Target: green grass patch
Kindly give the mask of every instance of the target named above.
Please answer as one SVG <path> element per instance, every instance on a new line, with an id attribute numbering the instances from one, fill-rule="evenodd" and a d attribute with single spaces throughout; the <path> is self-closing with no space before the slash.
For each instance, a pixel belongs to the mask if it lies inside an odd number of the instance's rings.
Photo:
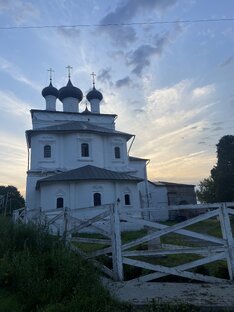
<path id="1" fill-rule="evenodd" d="M 23 312 L 24 310 L 24 306 L 21 301 L 20 303 L 19 297 L 15 294 L 12 294 L 11 292 L 4 289 L 1 289 L 0 292 L 0 310 L 6 312 L 14 312 L 12 311 Z"/>
<path id="2" fill-rule="evenodd" d="M 141 309 L 128 304 L 123 304 L 113 299 L 100 282 L 99 273 L 90 263 L 78 256 L 68 250 L 59 237 L 51 236 L 45 228 L 31 224 L 26 225 L 18 224 L 14 224 L 8 219 L 4 218 L 0 218 L 0 233 L 1 237 L 0 244 L 0 311 L 7 312 L 73 312 L 77 311 L 82 312 L 132 312 L 143 311 L 148 312 L 165 311 L 200 311 L 189 305 L 182 305 L 178 303 L 173 304 L 169 304 L 153 301 L 146 307 Z M 172 255 L 153 259 L 148 262 L 168 266 L 173 266 L 181 264 L 186 258 L 186 262 L 195 260 L 194 255 Z M 220 277 L 227 273 L 223 260 L 203 267 L 203 274 L 205 269 L 211 270 Z M 122 234 L 122 239 L 124 243 L 134 240 L 147 234 L 147 231 L 143 230 L 142 231 L 126 232 Z M 130 278 L 149 273 L 147 270 L 125 266 L 126 274 Z M 88 234 L 84 233 L 79 237 L 100 238 L 105 238 L 100 234 Z M 99 259 L 107 262 L 107 266 L 111 267 L 111 259 L 102 255 Z M 140 247 L 146 247 L 146 244 Z M 199 266 L 198 270 L 202 270 Z"/>
<path id="3" fill-rule="evenodd" d="M 45 228 L 35 226 L 34 224 L 30 225 L 14 224 L 9 220 L 4 218 L 0 218 L 0 232 L 1 236 L 0 245 L 0 311 L 8 312 L 46 312 L 101 311 L 127 311 L 126 306 L 114 300 L 100 282 L 99 277 L 99 272 L 88 262 L 68 250 L 59 238 L 50 235 Z"/>
<path id="4" fill-rule="evenodd" d="M 75 242 L 71 242 L 75 245 L 74 246 L 78 248 L 82 251 L 86 253 L 92 252 L 97 250 L 102 249 L 109 246 L 109 244 L 91 243 Z M 74 239 L 75 237 L 86 238 L 101 239 L 105 239 L 107 238 L 103 235 L 98 233 L 81 233 L 74 235 Z"/>

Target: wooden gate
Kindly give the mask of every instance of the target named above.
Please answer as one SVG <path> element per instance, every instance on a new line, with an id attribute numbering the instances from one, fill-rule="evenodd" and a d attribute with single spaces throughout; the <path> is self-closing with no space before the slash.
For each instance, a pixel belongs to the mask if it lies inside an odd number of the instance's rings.
<path id="1" fill-rule="evenodd" d="M 204 282 L 215 283 L 226 283 L 234 280 L 234 243 L 231 225 L 231 218 L 234 214 L 234 203 L 218 203 L 216 204 L 196 205 L 170 206 L 170 210 L 187 209 L 199 211 L 200 214 L 187 220 L 171 225 L 150 221 L 150 212 L 155 212 L 154 208 L 141 209 L 135 210 L 130 208 L 124 210 L 120 210 L 117 205 L 113 204 L 72 210 L 66 209 L 58 211 L 58 209 L 45 212 L 40 214 L 39 220 L 44 219 L 46 223 L 50 227 L 57 228 L 63 238 L 71 249 L 86 258 L 91 260 L 107 275 L 117 281 L 124 281 L 124 267 L 127 265 L 140 268 L 144 270 L 144 274 L 134 279 L 128 280 L 128 283 L 145 282 L 159 279 L 168 275 L 172 275 Z M 227 264 L 229 279 L 220 278 L 199 273 L 192 271 L 197 267 L 220 260 L 225 260 Z M 157 239 L 161 239 L 166 235 L 171 233 L 192 239 L 203 243 L 203 246 L 170 244 L 161 244 L 152 249 L 152 246 L 148 248 L 151 243 Z M 188 227 L 211 218 L 215 218 L 216 222 L 220 224 L 221 233 L 220 237 L 204 233 L 200 233 L 190 229 L 185 229 Z M 145 230 L 140 233 L 144 235 L 133 240 L 122 242 L 121 224 L 131 223 L 137 224 Z M 173 255 L 183 255 L 197 255 L 197 259 L 175 266 L 166 266 L 157 264 L 158 258 Z M 82 243 L 100 245 L 101 247 L 91 251 L 84 252 L 78 245 Z M 98 261 L 103 254 L 112 261 L 112 266 L 106 265 Z M 89 236 L 84 236 L 83 232 L 90 233 L 90 229 L 96 234 Z"/>
<path id="2" fill-rule="evenodd" d="M 133 280 L 131 282 L 143 282 L 156 280 L 167 275 L 173 275 L 206 282 L 215 283 L 220 282 L 224 283 L 228 280 L 202 274 L 191 272 L 190 270 L 202 265 L 210 263 L 219 260 L 226 260 L 229 274 L 229 279 L 233 281 L 234 277 L 234 244 L 230 220 L 230 215 L 234 215 L 234 203 L 219 203 L 221 204 L 203 205 L 196 205 L 172 206 L 171 209 L 198 209 L 204 212 L 200 215 L 176 224 L 169 226 L 157 222 L 153 222 L 146 220 L 137 220 L 128 215 L 126 212 L 121 213 L 120 219 L 130 222 L 136 222 L 150 229 L 150 233 L 142 237 L 121 246 L 123 264 L 139 267 L 152 272 Z M 191 237 L 197 240 L 206 242 L 205 247 L 180 246 L 171 244 L 170 246 L 163 246 L 154 250 L 132 250 L 132 248 L 161 237 L 170 233 L 176 233 L 187 237 Z M 170 267 L 154 264 L 144 260 L 138 259 L 142 257 L 147 258 L 177 254 L 195 254 L 202 258 L 178 266 Z M 213 236 L 185 229 L 187 227 L 202 221 L 207 220 L 214 217 L 220 222 L 222 237 Z M 148 209 L 150 213 L 153 209 Z"/>

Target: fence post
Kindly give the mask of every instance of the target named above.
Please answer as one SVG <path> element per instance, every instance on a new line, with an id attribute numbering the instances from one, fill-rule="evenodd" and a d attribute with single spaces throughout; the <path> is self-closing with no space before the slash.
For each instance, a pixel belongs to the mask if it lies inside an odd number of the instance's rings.
<path id="1" fill-rule="evenodd" d="M 41 225 L 42 212 L 42 208 L 40 207 L 39 209 L 39 213 L 37 217 L 37 225 L 39 223 Z"/>
<path id="2" fill-rule="evenodd" d="M 67 209 L 68 208 L 64 207 L 64 211 L 63 226 L 64 226 L 63 237 L 64 243 L 66 243 L 67 239 L 68 222 L 68 216 Z"/>
<path id="3" fill-rule="evenodd" d="M 220 221 L 223 238 L 226 240 L 227 246 L 227 261 L 229 274 L 230 280 L 234 281 L 234 242 L 233 238 L 231 225 L 229 215 L 227 209 L 226 203 L 222 203 L 220 206 Z"/>
<path id="4" fill-rule="evenodd" d="M 120 222 L 118 205 L 114 204 L 110 206 L 110 222 L 111 230 L 112 250 L 112 258 L 113 270 L 114 280 L 117 281 L 123 281 L 124 278 L 123 271 L 122 253 L 121 246 L 121 233 Z"/>
<path id="5" fill-rule="evenodd" d="M 28 211 L 26 206 L 24 209 L 24 223 L 27 224 L 28 222 Z"/>

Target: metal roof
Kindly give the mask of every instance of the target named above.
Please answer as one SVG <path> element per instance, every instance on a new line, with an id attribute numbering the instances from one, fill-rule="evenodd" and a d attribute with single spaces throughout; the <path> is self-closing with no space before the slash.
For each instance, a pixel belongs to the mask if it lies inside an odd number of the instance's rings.
<path id="1" fill-rule="evenodd" d="M 73 85 L 70 79 L 69 77 L 69 79 L 67 85 L 59 89 L 58 97 L 60 101 L 64 101 L 62 100 L 69 97 L 75 98 L 80 102 L 83 98 L 83 94 L 81 90 Z"/>
<path id="2" fill-rule="evenodd" d="M 88 93 L 86 96 L 87 100 L 89 101 L 93 99 L 97 99 L 101 101 L 103 98 L 103 96 L 101 92 L 95 89 L 97 88 L 93 87 L 94 88 L 90 91 Z"/>
<path id="3" fill-rule="evenodd" d="M 40 184 L 46 182 L 51 182 L 74 181 L 95 180 L 118 181 L 130 181 L 138 183 L 139 182 L 143 181 L 143 180 L 137 177 L 132 176 L 124 172 L 118 172 L 109 170 L 102 168 L 101 168 L 94 166 L 88 165 L 83 167 L 71 170 L 61 173 L 57 174 L 38 180 L 37 183 L 36 188 L 39 188 Z"/>
<path id="4" fill-rule="evenodd" d="M 81 115 L 84 113 L 76 112 L 72 112 L 56 111 L 43 110 L 37 109 L 32 109 L 30 110 L 32 117 L 34 113 L 39 112 L 44 113 L 47 112 L 45 113 L 57 114 L 55 113 L 64 114 L 70 114 Z M 115 114 L 110 114 L 96 113 L 92 113 L 92 115 L 97 116 L 110 116 L 115 118 L 116 117 L 118 116 Z"/>
<path id="5" fill-rule="evenodd" d="M 116 135 L 123 136 L 129 140 L 133 135 L 128 133 L 117 131 L 113 129 L 107 128 L 93 124 L 93 123 L 81 121 L 74 121 L 72 122 L 63 123 L 52 126 L 44 127 L 26 131 L 26 135 L 29 140 L 29 147 L 30 145 L 30 141 L 31 137 L 33 134 L 42 133 L 47 133 L 68 132 L 84 132 L 95 133 L 103 135 L 107 135 L 109 136 L 111 135 L 118 136 Z"/>
<path id="6" fill-rule="evenodd" d="M 132 161 L 147 161 L 150 159 L 146 159 L 137 157 L 129 156 L 129 160 Z"/>
<path id="7" fill-rule="evenodd" d="M 156 186 L 168 186 L 183 187 L 195 187 L 195 185 L 189 184 L 176 183 L 172 182 L 160 181 L 147 181 Z"/>
<path id="8" fill-rule="evenodd" d="M 49 85 L 50 86 L 45 87 L 42 91 L 42 96 L 45 97 L 49 95 L 52 95 L 56 97 L 57 99 L 58 97 L 58 89 L 53 86 L 51 81 Z"/>
<path id="9" fill-rule="evenodd" d="M 157 187 L 164 187 L 166 186 L 162 183 L 158 182 L 157 181 L 153 182 L 149 180 L 148 181 L 149 183 Z"/>
<path id="10" fill-rule="evenodd" d="M 182 186 L 189 187 L 195 187 L 195 185 L 191 184 L 178 183 L 170 182 L 162 181 L 158 181 L 158 182 L 163 184 L 167 186 L 175 186 L 184 187 Z"/>

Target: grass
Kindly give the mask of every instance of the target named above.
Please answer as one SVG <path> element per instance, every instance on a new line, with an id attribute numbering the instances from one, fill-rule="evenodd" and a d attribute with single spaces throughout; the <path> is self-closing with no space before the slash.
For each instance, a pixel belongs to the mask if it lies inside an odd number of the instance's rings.
<path id="1" fill-rule="evenodd" d="M 0 311 L 8 312 L 56 312 L 91 311 L 128 311 L 126 306 L 114 300 L 102 285 L 99 278 L 99 272 L 94 269 L 91 264 L 69 251 L 58 238 L 50 235 L 44 228 L 33 225 L 17 225 L 4 218 L 0 218 L 0 233 L 1 237 L 0 244 Z"/>
<path id="2" fill-rule="evenodd" d="M 137 259 L 148 262 L 148 263 L 171 267 L 177 266 L 185 263 L 194 261 L 202 258 L 203 257 L 196 254 L 174 254 L 165 256 L 148 258 L 144 257 L 133 257 Z M 226 261 L 222 260 L 197 267 L 193 271 L 197 273 L 229 279 Z M 210 219 L 206 220 L 187 227 L 186 229 L 200 233 L 211 235 L 218 237 L 222 237 L 219 221 L 215 217 Z M 161 237 L 161 244 L 168 244 L 191 247 L 204 246 L 204 242 L 182 235 L 174 233 L 170 233 Z M 127 265 L 124 265 L 124 275 L 126 280 L 150 273 L 152 271 Z M 141 230 L 139 231 L 123 232 L 121 236 L 122 240 L 122 243 L 126 243 L 141 237 L 147 234 L 147 230 Z M 107 247 L 106 245 L 80 243 L 75 245 L 82 249 L 83 251 L 88 252 Z M 174 276 L 166 276 L 158 281 L 186 281 L 185 279 Z M 101 256 L 97 259 L 103 263 L 110 268 L 112 267 L 111 259 L 106 256 Z M 148 250 L 148 243 L 145 243 L 132 248 L 131 250 L 137 249 L 138 250 Z M 82 234 L 81 237 L 104 238 L 104 237 L 98 234 Z M 164 222 L 165 225 L 172 225 L 177 222 L 168 221 L 170 222 Z M 231 222 L 234 226 L 234 220 L 232 217 Z"/>
<path id="3" fill-rule="evenodd" d="M 14 224 L 8 219 L 0 217 L 0 233 L 1 237 L 0 244 L 0 311 L 7 312 L 73 312 L 77 311 L 81 312 L 85 311 L 90 312 L 137 312 L 141 311 L 150 312 L 166 312 L 175 311 L 188 312 L 198 311 L 200 310 L 189 305 L 184 305 L 179 303 L 171 304 L 153 301 L 147 306 L 141 309 L 129 304 L 124 304 L 113 299 L 100 282 L 99 273 L 91 264 L 69 251 L 58 237 L 51 236 L 45 228 L 39 226 Z M 127 242 L 144 235 L 145 231 L 128 232 L 123 234 L 123 241 Z M 99 236 L 89 234 L 90 237 L 102 238 Z M 177 261 L 175 256 L 172 262 Z M 81 235 L 87 237 L 86 233 Z"/>

